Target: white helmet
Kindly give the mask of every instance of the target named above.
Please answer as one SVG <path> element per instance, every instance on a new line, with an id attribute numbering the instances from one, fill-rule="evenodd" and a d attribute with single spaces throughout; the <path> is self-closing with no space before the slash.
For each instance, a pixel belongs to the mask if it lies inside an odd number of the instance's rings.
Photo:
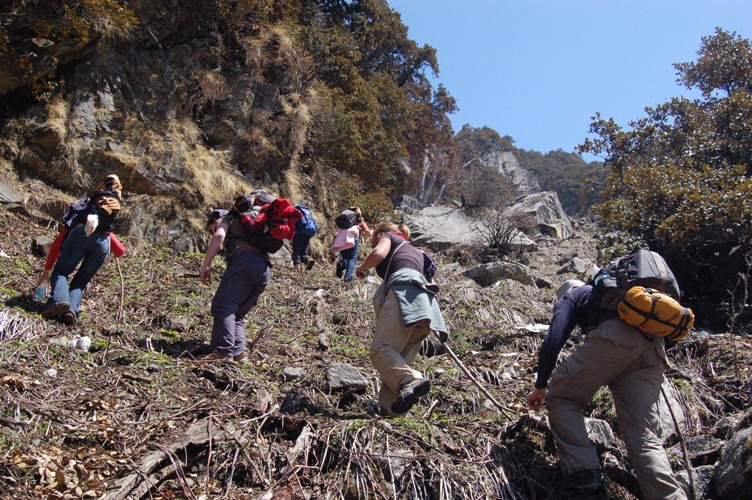
<path id="1" fill-rule="evenodd" d="M 561 299 L 570 289 L 578 287 L 585 285 L 585 283 L 579 280 L 575 279 L 571 279 L 564 282 L 557 288 L 556 293 L 557 301 Z"/>

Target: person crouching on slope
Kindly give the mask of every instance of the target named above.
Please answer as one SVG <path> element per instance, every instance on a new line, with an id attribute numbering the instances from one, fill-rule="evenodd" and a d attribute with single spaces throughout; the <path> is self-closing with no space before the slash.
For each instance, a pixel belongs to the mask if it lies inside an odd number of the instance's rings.
<path id="1" fill-rule="evenodd" d="M 248 233 L 238 218 L 240 213 L 246 211 L 248 207 L 237 208 L 234 204 L 232 211 L 216 210 L 211 213 L 205 227 L 212 235 L 199 275 L 203 284 L 207 285 L 211 283 L 211 263 L 221 248 L 225 246 L 227 267 L 212 301 L 211 312 L 214 319 L 210 344 L 214 351 L 201 359 L 202 361 L 243 362 L 247 359 L 247 344 L 244 318 L 257 303 L 259 298 L 270 282 L 271 268 L 268 255 L 258 250 L 250 243 Z"/>
<path id="2" fill-rule="evenodd" d="M 423 340 L 434 330 L 445 337 L 449 335 L 438 302 L 438 287 L 428 282 L 423 274 L 423 254 L 408 242 L 409 232 L 406 226 L 399 227 L 390 223 L 383 223 L 376 227 L 371 238 L 372 250 L 356 271 L 357 278 L 364 279 L 370 269 L 374 269 L 384 282 L 374 295 L 376 318 L 374 335 L 370 349 L 370 360 L 382 379 L 378 399 L 382 415 L 391 416 L 408 412 L 419 399 L 430 391 L 431 382 L 412 366 Z"/>
<path id="3" fill-rule="evenodd" d="M 662 337 L 651 338 L 621 320 L 616 312 L 601 308 L 601 294 L 595 286 L 576 280 L 568 280 L 557 289 L 557 301 L 548 334 L 540 349 L 537 377 L 534 390 L 526 397 L 529 408 L 539 410 L 546 401 L 551 431 L 558 449 L 563 478 L 562 489 L 580 493 L 599 490 L 602 486 L 599 458 L 588 437 L 583 412 L 601 386 L 608 386 L 612 393 L 619 426 L 642 493 L 646 499 L 686 499 L 685 495 L 676 480 L 659 436 L 660 428 L 657 406 L 665 371 L 668 366 Z M 558 354 L 577 324 L 588 337 L 554 372 Z M 552 371 L 551 387 L 546 395 L 547 382 Z"/>

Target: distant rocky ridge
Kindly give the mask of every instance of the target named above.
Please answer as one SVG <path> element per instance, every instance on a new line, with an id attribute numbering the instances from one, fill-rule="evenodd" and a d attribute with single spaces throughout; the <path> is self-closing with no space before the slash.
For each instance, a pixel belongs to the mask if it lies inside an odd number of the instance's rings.
<path id="1" fill-rule="evenodd" d="M 532 194 L 541 191 L 540 185 L 537 179 L 533 173 L 522 166 L 513 152 L 509 151 L 492 153 L 484 157 L 483 161 L 500 173 L 508 177 L 519 190 L 523 194 Z"/>

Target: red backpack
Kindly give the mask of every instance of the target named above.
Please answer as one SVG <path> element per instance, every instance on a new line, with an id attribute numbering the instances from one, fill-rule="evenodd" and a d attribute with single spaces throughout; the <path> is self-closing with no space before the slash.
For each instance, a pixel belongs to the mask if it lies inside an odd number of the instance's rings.
<path id="1" fill-rule="evenodd" d="M 300 211 L 293 207 L 287 199 L 277 198 L 271 202 L 263 205 L 255 219 L 247 212 L 240 214 L 239 218 L 248 233 L 250 243 L 260 251 L 268 253 L 274 253 L 280 250 L 284 241 L 293 239 L 295 226 L 302 217 Z"/>

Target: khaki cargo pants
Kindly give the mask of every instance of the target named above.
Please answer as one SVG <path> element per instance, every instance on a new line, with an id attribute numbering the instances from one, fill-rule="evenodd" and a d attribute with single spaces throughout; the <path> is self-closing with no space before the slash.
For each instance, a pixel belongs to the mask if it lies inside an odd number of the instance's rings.
<path id="1" fill-rule="evenodd" d="M 408 327 L 404 325 L 398 299 L 393 291 L 389 291 L 385 301 L 378 312 L 374 334 L 369 353 L 372 364 L 379 373 L 381 380 L 381 385 L 378 396 L 378 401 L 383 411 L 390 414 L 390 409 L 398 394 L 400 385 L 423 377 L 421 372 L 411 366 L 417 356 L 422 342 L 430 333 L 429 320 L 422 320 Z"/>
<path id="2" fill-rule="evenodd" d="M 663 342 L 659 338 L 649 340 L 637 329 L 629 326 L 618 318 L 605 322 L 588 334 L 585 342 L 557 368 L 552 377 L 546 400 L 552 433 L 557 445 L 562 472 L 567 475 L 581 470 L 600 469 L 598 457 L 589 440 L 584 420 L 583 411 L 601 386 L 607 385 L 612 393 L 620 429 L 643 495 L 647 499 L 687 499 L 675 479 L 660 437 L 662 431 L 658 415 L 657 403 L 667 364 Z"/>

